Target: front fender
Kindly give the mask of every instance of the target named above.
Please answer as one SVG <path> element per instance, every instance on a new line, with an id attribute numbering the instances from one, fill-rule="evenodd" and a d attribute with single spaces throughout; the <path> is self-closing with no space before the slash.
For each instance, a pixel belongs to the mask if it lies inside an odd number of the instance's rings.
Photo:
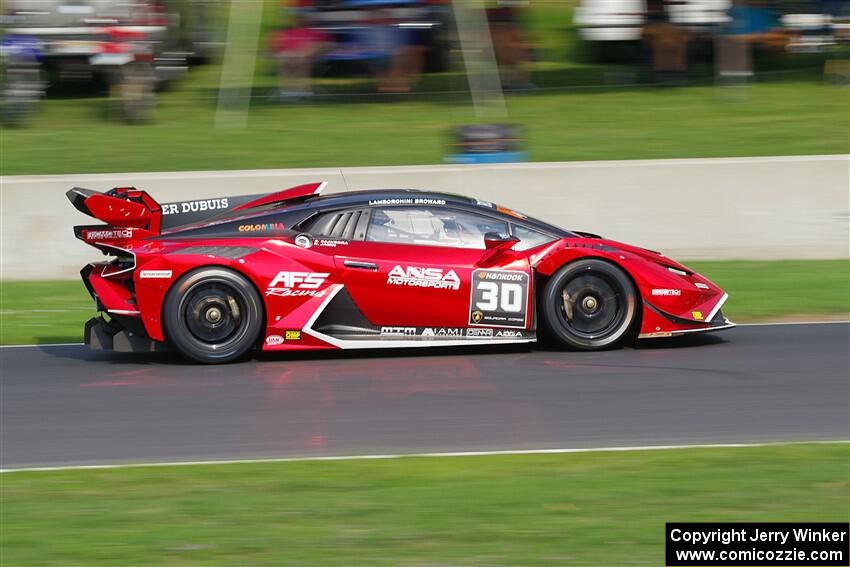
<path id="1" fill-rule="evenodd" d="M 727 297 L 723 290 L 709 280 L 660 254 L 609 241 L 594 239 L 569 239 L 560 242 L 539 254 L 534 261 L 537 272 L 545 276 L 550 276 L 563 266 L 578 259 L 594 257 L 614 263 L 624 270 L 636 285 L 642 304 L 641 335 L 652 334 L 658 336 L 677 331 L 696 330 L 707 328 Z"/>

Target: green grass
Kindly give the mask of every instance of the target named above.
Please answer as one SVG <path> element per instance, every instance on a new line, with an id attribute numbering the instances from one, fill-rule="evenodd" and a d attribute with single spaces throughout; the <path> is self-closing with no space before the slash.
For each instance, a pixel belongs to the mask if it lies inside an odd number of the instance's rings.
<path id="1" fill-rule="evenodd" d="M 81 281 L 4 282 L 0 283 L 0 344 L 23 344 L 81 342 L 84 323 L 94 315 L 94 303 Z"/>
<path id="2" fill-rule="evenodd" d="M 248 129 L 215 128 L 214 99 L 210 93 L 165 93 L 159 99 L 155 123 L 130 127 L 103 119 L 97 114 L 106 101 L 77 99 L 47 100 L 29 128 L 3 130 L 0 171 L 3 175 L 92 173 L 98 172 L 196 170 L 424 164 L 440 163 L 445 153 L 449 127 L 477 121 L 467 102 L 430 101 L 415 97 L 389 102 L 329 102 L 315 106 L 285 107 L 259 102 L 250 113 Z M 609 89 L 599 92 L 580 91 L 509 97 L 507 120 L 523 126 L 532 161 L 550 161 L 819 154 L 836 154 L 850 151 L 847 89 L 805 81 L 756 84 L 734 98 L 728 92 L 711 87 Z"/>
<path id="3" fill-rule="evenodd" d="M 745 261 L 723 262 L 687 262 L 687 266 L 703 274 L 729 293 L 730 297 L 722 310 L 735 322 L 749 322 L 771 320 L 796 320 L 801 321 L 817 319 L 823 316 L 835 316 L 845 320 L 850 319 L 850 260 L 819 260 L 815 261 Z"/>
<path id="4" fill-rule="evenodd" d="M 92 567 L 138 565 L 177 566 L 205 565 L 284 566 L 290 565 L 403 566 L 507 566 L 568 565 L 583 566 L 662 565 L 665 521 L 848 521 L 848 445 L 837 444 L 579 454 L 400 459 L 376 461 L 305 462 L 157 467 L 6 474 L 2 478 L 2 563 L 8 567 L 54 565 Z"/>
<path id="5" fill-rule="evenodd" d="M 723 312 L 735 322 L 750 322 L 772 320 L 809 320 L 823 318 L 848 318 L 850 314 L 850 263 L 846 260 L 820 260 L 816 261 L 757 261 L 688 262 L 687 265 L 713 280 L 731 295 Z M 0 282 L 0 344 L 21 344 L 71 342 L 80 342 L 84 322 L 93 315 L 93 304 L 80 281 L 60 282 Z"/>

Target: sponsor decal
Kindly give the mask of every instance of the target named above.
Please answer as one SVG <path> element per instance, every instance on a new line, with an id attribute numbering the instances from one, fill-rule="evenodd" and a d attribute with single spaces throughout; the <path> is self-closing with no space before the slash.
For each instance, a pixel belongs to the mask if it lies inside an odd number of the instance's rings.
<path id="1" fill-rule="evenodd" d="M 658 338 L 671 337 L 673 332 L 663 332 L 655 331 L 657 332 L 644 333 L 640 334 L 638 338 Z"/>
<path id="2" fill-rule="evenodd" d="M 381 329 L 381 335 L 388 336 L 415 336 L 417 333 L 417 329 L 414 327 L 388 326 L 382 326 Z"/>
<path id="3" fill-rule="evenodd" d="M 324 282 L 329 273 L 296 272 L 280 271 L 270 283 L 269 287 L 281 286 L 287 288 L 310 289 L 315 289 L 321 286 Z"/>
<path id="4" fill-rule="evenodd" d="M 681 296 L 681 289 L 651 289 L 651 296 Z"/>
<path id="5" fill-rule="evenodd" d="M 439 327 L 433 328 L 429 327 L 422 330 L 419 336 L 423 338 L 453 338 L 457 339 L 468 338 L 509 338 L 513 339 L 518 338 L 525 338 L 526 332 L 514 329 L 473 328 L 451 328 Z"/>
<path id="6" fill-rule="evenodd" d="M 392 198 L 390 199 L 380 199 L 370 200 L 368 204 L 372 205 L 445 205 L 446 201 L 442 199 L 420 198 Z"/>
<path id="7" fill-rule="evenodd" d="M 701 321 L 704 319 L 703 315 L 701 311 L 694 311 L 691 313 L 694 320 L 698 320 Z"/>
<path id="8" fill-rule="evenodd" d="M 162 205 L 162 214 L 165 215 L 204 211 L 225 209 L 229 208 L 228 198 L 218 198 L 216 199 L 211 199 L 192 201 L 181 202 Z"/>
<path id="9" fill-rule="evenodd" d="M 281 287 L 273 288 L 269 287 L 265 293 L 266 296 L 287 297 L 307 296 L 318 297 L 325 296 L 326 290 L 309 290 L 299 289 L 279 288 Z"/>
<path id="10" fill-rule="evenodd" d="M 324 284 L 329 273 L 298 272 L 280 271 L 270 283 L 265 293 L 266 296 L 278 296 L 282 297 L 291 296 L 309 296 L 320 297 L 324 295 L 326 290 L 317 289 Z"/>
<path id="11" fill-rule="evenodd" d="M 694 283 L 695 287 L 702 289 L 710 289 L 710 287 L 708 285 L 701 282 L 696 282 Z"/>
<path id="12" fill-rule="evenodd" d="M 281 231 L 285 230 L 285 226 L 281 223 L 264 223 L 260 224 L 247 224 L 238 226 L 238 232 L 260 232 Z"/>
<path id="13" fill-rule="evenodd" d="M 466 331 L 466 337 L 493 337 L 494 332 L 493 329 L 477 328 L 467 328 Z"/>
<path id="14" fill-rule="evenodd" d="M 132 237 L 133 231 L 130 229 L 104 229 L 102 230 L 84 230 L 83 233 L 84 239 L 89 240 L 127 239 Z"/>
<path id="15" fill-rule="evenodd" d="M 172 276 L 172 270 L 141 270 L 139 273 L 139 277 L 142 279 L 170 279 Z"/>
<path id="16" fill-rule="evenodd" d="M 500 340 L 504 341 L 533 338 L 535 334 L 523 330 L 504 328 L 477 328 L 455 327 L 426 327 L 404 326 L 379 326 L 380 336 L 389 341 L 396 339 L 419 340 L 425 341 L 432 340 L 444 340 L 462 343 L 469 340 Z M 358 336 L 358 339 L 367 339 L 374 336 L 363 336 Z M 286 340 L 291 340 L 287 331 Z"/>
<path id="17" fill-rule="evenodd" d="M 482 280 L 497 281 L 523 281 L 527 275 L 526 273 L 522 272 L 498 271 L 488 270 L 477 270 L 477 277 Z"/>
<path id="18" fill-rule="evenodd" d="M 495 338 L 521 338 L 524 336 L 522 332 L 517 330 L 498 330 L 495 334 Z"/>
<path id="19" fill-rule="evenodd" d="M 446 271 L 441 268 L 429 267 L 405 266 L 396 265 L 388 274 L 387 284 L 394 285 L 402 285 L 416 287 L 456 290 L 460 289 L 460 279 L 454 270 L 450 270 Z"/>
<path id="20" fill-rule="evenodd" d="M 313 239 L 313 245 L 324 247 L 335 247 L 348 245 L 350 241 L 344 240 L 339 240 L 317 239 Z"/>
<path id="21" fill-rule="evenodd" d="M 441 337 L 462 338 L 464 329 L 460 328 L 448 328 L 440 327 L 438 328 L 424 328 L 421 334 L 422 337 Z"/>
<path id="22" fill-rule="evenodd" d="M 301 341 L 301 330 L 286 330 L 285 333 L 285 340 L 290 341 Z"/>
<path id="23" fill-rule="evenodd" d="M 282 344 L 284 341 L 284 337 L 279 335 L 269 335 L 265 340 L 266 345 L 271 346 L 276 346 Z"/>
<path id="24" fill-rule="evenodd" d="M 527 318 L 529 285 L 530 279 L 528 272 L 501 270 L 480 269 L 473 271 L 470 304 L 469 325 L 525 328 Z"/>

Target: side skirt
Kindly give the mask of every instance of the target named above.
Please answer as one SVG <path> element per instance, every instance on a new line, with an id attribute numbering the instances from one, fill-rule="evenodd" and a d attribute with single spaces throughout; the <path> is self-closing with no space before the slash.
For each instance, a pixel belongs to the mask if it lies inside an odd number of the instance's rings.
<path id="1" fill-rule="evenodd" d="M 526 330 L 505 329 L 493 329 L 457 327 L 450 328 L 436 327 L 390 326 L 362 329 L 362 334 L 353 328 L 351 332 L 332 334 L 328 331 L 324 332 L 314 328 L 315 323 L 337 295 L 345 286 L 338 283 L 322 304 L 305 324 L 303 332 L 317 339 L 342 349 L 408 348 L 413 347 L 439 347 L 473 345 L 514 344 L 536 342 L 536 334 Z M 492 336 L 481 336 L 488 331 L 492 331 Z"/>

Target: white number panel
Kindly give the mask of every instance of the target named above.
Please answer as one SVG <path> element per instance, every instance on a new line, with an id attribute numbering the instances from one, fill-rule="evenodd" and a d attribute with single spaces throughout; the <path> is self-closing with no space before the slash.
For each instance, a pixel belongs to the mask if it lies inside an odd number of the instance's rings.
<path id="1" fill-rule="evenodd" d="M 469 324 L 477 326 L 510 327 L 525 328 L 527 320 L 529 281 L 529 274 L 525 272 L 508 270 L 477 269 L 472 272 L 472 277 Z"/>

